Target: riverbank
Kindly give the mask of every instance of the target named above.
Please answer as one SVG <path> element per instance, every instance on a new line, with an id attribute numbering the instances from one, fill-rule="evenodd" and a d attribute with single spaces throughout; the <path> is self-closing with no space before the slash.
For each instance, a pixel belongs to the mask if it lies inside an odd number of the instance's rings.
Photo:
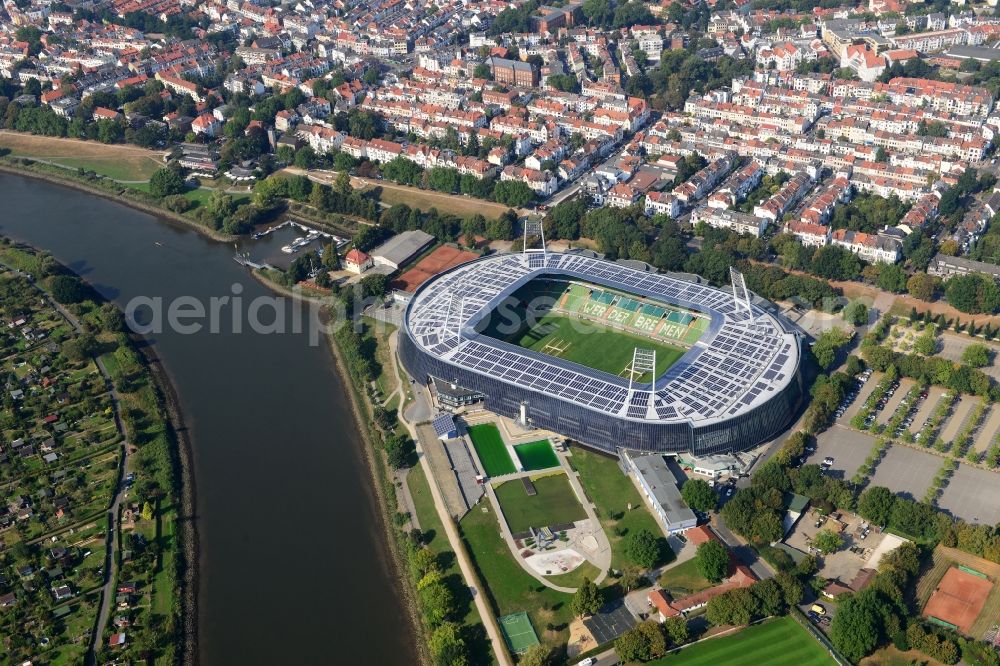
<path id="1" fill-rule="evenodd" d="M 187 563 L 197 562 L 197 539 L 190 521 L 177 519 L 194 514 L 194 483 L 190 442 L 184 433 L 183 422 L 173 386 L 144 338 L 132 332 L 102 324 L 106 305 L 121 315 L 120 310 L 80 276 L 38 248 L 0 236 L 0 251 L 5 261 L 14 260 L 21 266 L 35 265 L 33 282 L 77 331 L 92 333 L 99 342 L 91 356 L 107 385 L 113 400 L 115 423 L 123 438 L 122 457 L 108 509 L 110 538 L 107 545 L 111 566 L 106 575 L 102 604 L 92 636 L 88 663 L 99 663 L 104 643 L 103 629 L 110 620 L 113 593 L 123 580 L 134 579 L 134 572 L 125 573 L 120 540 L 126 538 L 121 523 L 124 510 L 122 503 L 132 485 L 125 480 L 127 474 L 138 475 L 138 484 L 156 488 L 163 480 L 169 480 L 165 498 L 169 509 L 164 510 L 164 498 L 148 496 L 146 501 L 156 504 L 156 517 L 144 520 L 156 524 L 154 534 L 159 535 L 166 520 L 181 524 L 180 540 L 160 555 L 158 570 L 141 572 L 149 577 L 148 585 L 136 593 L 150 601 L 150 614 L 155 609 L 170 615 L 175 623 L 172 629 L 167 617 L 168 632 L 147 636 L 158 649 L 152 663 L 197 664 L 196 639 L 197 624 L 196 569 Z M 46 277 L 74 274 L 87 289 L 78 300 L 59 305 L 50 291 L 42 286 Z M 157 445 L 164 445 L 170 465 L 167 471 L 134 460 L 155 451 Z M 181 598 L 180 614 L 176 612 L 173 599 Z M 143 534 L 137 521 L 132 528 L 134 534 Z M 179 653 L 173 651 L 175 644 L 181 644 Z M 141 358 L 144 362 L 134 363 L 130 358 Z"/>
<path id="2" fill-rule="evenodd" d="M 159 206 L 123 195 L 122 192 L 130 190 L 126 185 L 115 185 L 120 189 L 113 191 L 72 176 L 68 169 L 65 175 L 43 169 L 44 164 L 25 158 L 0 156 L 0 172 L 13 175 L 32 178 L 67 187 L 116 202 L 137 210 L 186 226 L 214 240 L 221 242 L 234 242 L 238 237 L 216 231 L 188 217 Z M 21 159 L 28 159 L 30 164 L 22 164 Z M 103 179 L 110 184 L 115 181 Z M 48 167 L 52 169 L 59 169 L 59 167 Z"/>
<path id="3" fill-rule="evenodd" d="M 410 583 L 393 524 L 394 509 L 391 503 L 394 488 L 384 473 L 384 465 L 377 460 L 380 455 L 372 440 L 371 421 L 364 416 L 366 409 L 361 395 L 345 366 L 344 360 L 334 340 L 329 340 L 331 351 L 340 378 L 351 394 L 351 410 L 355 430 L 363 439 L 362 452 L 372 483 L 368 484 L 378 507 L 380 541 L 386 546 L 388 558 L 385 563 L 397 583 L 396 592 L 403 598 L 406 616 L 416 637 L 422 662 L 427 662 L 426 640 L 422 640 L 422 625 L 416 607 L 413 587 Z M 30 170 L 26 172 L 4 169 L 5 164 L 0 164 L 0 171 L 63 185 L 172 220 L 178 219 L 176 215 L 161 215 L 159 211 L 131 205 L 132 201 L 114 196 L 109 192 L 47 173 Z M 185 553 L 187 584 L 192 591 L 200 589 L 196 564 L 199 560 L 198 545 L 204 538 L 198 538 L 190 517 L 194 515 L 195 499 L 195 482 L 189 485 L 191 492 L 185 500 L 181 525 L 193 533 L 190 550 Z M 307 293 L 298 293 L 254 271 L 253 276 L 269 290 L 293 298 L 318 302 Z M 177 433 L 187 439 L 179 404 L 171 389 L 163 392 L 169 403 L 171 412 L 178 422 Z M 195 616 L 191 615 L 192 620 L 185 627 L 185 643 L 190 646 L 197 639 Z M 203 226 L 191 223 L 190 227 L 213 240 L 223 240 Z M 193 474 L 192 453 L 189 445 L 182 458 L 187 470 Z M 155 356 L 150 365 L 166 379 L 163 385 L 173 387 Z M 185 608 L 194 608 L 194 598 L 185 598 Z M 197 662 L 198 650 L 193 650 L 189 663 Z M 329 300 L 319 301 L 328 305 Z"/>
<path id="4" fill-rule="evenodd" d="M 373 430 L 373 405 L 350 374 L 344 354 L 330 326 L 330 295 L 324 301 L 300 290 L 291 289 L 270 279 L 264 271 L 255 270 L 251 273 L 261 284 L 286 297 L 300 300 L 322 308 L 319 313 L 329 348 L 342 381 L 348 389 L 351 410 L 357 430 L 363 441 L 362 453 L 371 477 L 373 490 L 377 498 L 382 532 L 389 549 L 389 556 L 397 578 L 401 583 L 403 601 L 417 640 L 417 645 L 422 663 L 429 664 L 428 642 L 416 597 L 415 582 L 409 577 L 406 559 L 399 540 L 402 535 L 394 526 L 393 517 L 398 514 L 394 509 L 395 491 L 386 462 L 376 447 L 377 434 Z"/>

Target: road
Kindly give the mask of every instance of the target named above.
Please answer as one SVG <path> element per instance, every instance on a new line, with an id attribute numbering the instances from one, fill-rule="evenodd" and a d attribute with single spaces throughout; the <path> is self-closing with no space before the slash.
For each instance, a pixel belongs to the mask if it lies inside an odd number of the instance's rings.
<path id="1" fill-rule="evenodd" d="M 465 583 L 470 592 L 493 648 L 494 654 L 500 666 L 514 666 L 508 657 L 505 644 L 492 612 L 483 593 L 475 585 L 476 577 L 474 569 L 462 542 L 454 521 L 450 514 L 442 497 L 431 467 L 425 454 L 416 429 L 416 421 L 409 420 L 404 412 L 410 410 L 400 410 L 400 420 L 407 428 L 415 444 L 419 462 L 426 476 L 437 513 L 442 523 L 451 548 L 454 553 Z M 424 388 L 418 384 L 413 384 L 415 402 L 424 404 L 419 411 L 429 413 L 429 399 Z M 397 338 L 398 332 L 394 332 L 389 338 L 390 358 L 397 359 Z M 397 377 L 399 391 L 403 392 L 403 382 L 407 380 L 402 377 Z"/>
<path id="2" fill-rule="evenodd" d="M 774 577 L 775 573 L 768 565 L 759 558 L 749 545 L 744 543 L 726 527 L 720 517 L 712 525 L 714 530 L 728 547 L 734 552 L 739 560 L 749 568 L 761 580 Z"/>
<path id="3" fill-rule="evenodd" d="M 96 652 L 99 648 L 110 613 L 117 570 L 117 560 L 114 556 L 117 545 L 117 530 L 115 524 L 124 495 L 123 478 L 129 462 L 129 445 L 121 414 L 120 397 L 103 362 L 98 356 L 93 359 L 107 385 L 111 399 L 116 426 L 123 435 L 124 439 L 122 446 L 122 463 L 119 467 L 115 495 L 108 510 L 108 532 L 104 571 L 105 579 L 101 589 L 101 604 L 95 630 L 92 636 L 90 648 L 86 660 L 87 665 L 96 663 Z M 76 333 L 83 334 L 83 329 L 74 315 L 50 298 L 48 294 L 36 284 L 32 283 L 43 297 L 73 328 Z"/>

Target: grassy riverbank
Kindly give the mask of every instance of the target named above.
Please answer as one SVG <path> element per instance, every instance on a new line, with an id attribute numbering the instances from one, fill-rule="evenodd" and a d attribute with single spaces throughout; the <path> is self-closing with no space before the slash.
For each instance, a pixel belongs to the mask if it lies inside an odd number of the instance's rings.
<path id="1" fill-rule="evenodd" d="M 195 208 L 183 214 L 174 212 L 164 207 L 160 200 L 150 194 L 140 185 L 124 185 L 95 173 L 80 170 L 76 171 L 24 158 L 19 158 L 8 155 L 0 155 L 0 172 L 36 178 L 83 191 L 98 196 L 113 200 L 136 209 L 191 227 L 215 240 L 229 242 L 233 241 L 236 237 L 216 230 L 198 221 L 190 214 Z M 195 193 L 201 190 L 192 190 L 187 194 L 197 200 Z"/>
<path id="2" fill-rule="evenodd" d="M 125 330 L 122 314 L 42 252 L 4 242 L 0 247 L 0 263 L 13 269 L 8 278 L 36 295 L 40 288 L 68 324 L 42 336 L 49 341 L 28 349 L 25 364 L 39 367 L 38 373 L 26 373 L 22 381 L 50 385 L 57 396 L 53 404 L 39 405 L 42 423 L 25 422 L 25 407 L 48 396 L 26 384 L 24 402 L 3 415 L 6 429 L 20 430 L 27 445 L 44 439 L 39 449 L 52 451 L 35 483 L 48 482 L 55 515 L 48 515 L 43 503 L 36 505 L 38 521 L 50 531 L 33 537 L 23 531 L 6 564 L 44 568 L 47 584 L 42 595 L 17 595 L 16 607 L 28 617 L 35 611 L 51 617 L 42 656 L 54 663 L 82 663 L 87 646 L 96 645 L 95 659 L 101 664 L 116 658 L 147 658 L 154 664 L 173 664 L 188 660 L 193 643 L 193 585 L 185 584 L 186 562 L 195 562 L 194 541 L 178 528 L 183 507 L 190 507 L 189 479 L 168 403 L 169 388 L 158 383 L 149 365 Z M 22 621 L 17 628 L 20 646 L 36 646 L 23 656 L 39 658 L 36 631 L 41 625 Z M 129 618 L 127 644 L 117 649 L 106 648 L 116 618 Z M 28 312 L 32 302 L 19 304 L 6 300 L 3 307 Z M 22 456 L 17 462 L 22 473 L 32 474 L 31 460 Z M 92 523 L 75 524 L 90 514 Z M 88 505 L 81 488 L 94 498 Z M 126 586 L 132 591 L 122 597 L 118 592 Z M 16 432 L 3 432 L 7 441 Z M 85 386 L 93 395 L 79 393 Z M 66 646 L 57 642 L 65 634 Z"/>

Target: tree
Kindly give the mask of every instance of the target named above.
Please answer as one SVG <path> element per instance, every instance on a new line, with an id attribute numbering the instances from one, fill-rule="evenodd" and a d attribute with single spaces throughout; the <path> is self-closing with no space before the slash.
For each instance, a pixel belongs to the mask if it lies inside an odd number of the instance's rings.
<path id="1" fill-rule="evenodd" d="M 967 365 L 976 368 L 984 367 L 990 365 L 990 349 L 985 345 L 978 343 L 972 343 L 962 352 L 962 361 Z"/>
<path id="2" fill-rule="evenodd" d="M 574 615 L 579 617 L 590 616 L 597 612 L 603 604 L 602 594 L 597 587 L 589 578 L 585 578 L 582 585 L 576 591 L 571 602 L 571 607 Z"/>
<path id="3" fill-rule="evenodd" d="M 671 644 L 676 646 L 685 643 L 689 637 L 689 632 L 687 622 L 685 618 L 681 616 L 675 616 L 664 619 L 663 628 Z"/>
<path id="4" fill-rule="evenodd" d="M 819 335 L 812 347 L 813 354 L 821 368 L 826 369 L 831 368 L 836 360 L 837 352 L 851 340 L 852 334 L 840 328 L 832 328 L 824 331 Z M 867 321 L 867 308 L 865 308 L 865 318 Z"/>
<path id="5" fill-rule="evenodd" d="M 829 529 L 823 529 L 816 534 L 813 539 L 812 545 L 823 554 L 829 554 L 835 552 L 843 545 L 843 541 L 840 535 Z"/>
<path id="6" fill-rule="evenodd" d="M 871 486 L 862 493 L 858 502 L 858 513 L 864 518 L 877 525 L 884 526 L 888 524 L 897 498 L 888 488 L 877 486 Z"/>
<path id="7" fill-rule="evenodd" d="M 862 593 L 849 598 L 840 603 L 831 625 L 830 637 L 835 647 L 839 650 L 851 661 L 855 663 L 871 652 L 878 643 L 881 625 L 879 608 L 873 597 Z"/>
<path id="8" fill-rule="evenodd" d="M 746 625 L 751 621 L 758 611 L 757 601 L 748 588 L 737 588 L 726 592 L 711 599 L 707 604 L 706 616 L 709 621 L 717 625 Z"/>
<path id="9" fill-rule="evenodd" d="M 968 273 L 968 274 L 952 276 L 945 285 L 945 293 L 948 303 L 962 312 L 971 313 L 996 313 L 1000 306 L 1000 290 L 993 278 L 981 273 Z"/>
<path id="10" fill-rule="evenodd" d="M 938 344 L 936 330 L 936 325 L 930 324 L 920 336 L 918 336 L 914 342 L 914 351 L 924 356 L 930 356 L 936 353 Z"/>
<path id="11" fill-rule="evenodd" d="M 184 182 L 181 176 L 177 170 L 172 168 L 162 168 L 154 172 L 150 178 L 149 185 L 149 191 L 154 196 L 160 198 L 176 194 L 182 194 L 185 189 Z"/>
<path id="12" fill-rule="evenodd" d="M 141 510 L 140 516 L 143 521 L 148 521 L 152 520 L 154 513 L 153 509 L 150 503 L 148 501 L 143 503 Z"/>
<path id="13" fill-rule="evenodd" d="M 686 480 L 682 487 L 682 497 L 687 505 L 692 509 L 703 513 L 707 513 L 715 509 L 717 498 L 715 492 L 707 482 L 701 479 L 693 479 Z"/>
<path id="14" fill-rule="evenodd" d="M 387 275 L 377 273 L 373 273 L 362 278 L 359 283 L 361 288 L 362 298 L 380 297 L 384 295 L 388 286 L 389 280 Z"/>
<path id="15" fill-rule="evenodd" d="M 729 553 L 725 546 L 714 540 L 709 540 L 698 546 L 696 553 L 696 563 L 699 573 L 712 583 L 718 583 L 727 575 L 729 566 Z"/>
<path id="16" fill-rule="evenodd" d="M 655 566 L 661 559 L 663 555 L 663 549 L 660 540 L 647 530 L 643 529 L 628 534 L 625 539 L 624 548 L 626 554 L 632 562 L 645 569 L 649 569 Z"/>
<path id="17" fill-rule="evenodd" d="M 551 649 L 543 644 L 537 644 L 529 649 L 518 658 L 518 666 L 549 666 L 551 658 Z"/>
<path id="18" fill-rule="evenodd" d="M 936 296 L 940 283 L 939 279 L 924 272 L 918 272 L 908 279 L 906 285 L 907 292 L 912 296 L 921 300 L 928 301 L 932 301 Z"/>
<path id="19" fill-rule="evenodd" d="M 493 194 L 495 200 L 499 203 L 516 208 L 522 207 L 533 201 L 535 194 L 525 183 L 518 181 L 510 180 L 496 183 Z"/>
<path id="20" fill-rule="evenodd" d="M 83 282 L 75 276 L 69 275 L 56 275 L 49 279 L 49 289 L 55 302 L 65 305 L 79 303 L 86 299 L 87 295 L 87 289 Z"/>
<path id="21" fill-rule="evenodd" d="M 859 300 L 855 300 L 848 304 L 843 311 L 843 319 L 854 326 L 862 326 L 868 323 L 869 311 L 866 304 Z"/>
<path id="22" fill-rule="evenodd" d="M 436 628 L 431 635 L 428 642 L 430 652 L 436 666 L 463 666 L 467 664 L 466 647 L 464 640 L 461 636 L 461 629 L 456 623 L 446 622 Z"/>
<path id="23" fill-rule="evenodd" d="M 455 599 L 450 589 L 444 582 L 442 574 L 436 570 L 432 570 L 422 577 L 417 586 L 418 596 L 424 617 L 432 627 L 442 624 L 455 610 Z"/>
<path id="24" fill-rule="evenodd" d="M 639 624 L 623 634 L 615 641 L 615 649 L 619 659 L 625 662 L 644 662 L 662 656 L 666 650 L 666 639 L 662 626 L 656 621 L 647 621 Z"/>

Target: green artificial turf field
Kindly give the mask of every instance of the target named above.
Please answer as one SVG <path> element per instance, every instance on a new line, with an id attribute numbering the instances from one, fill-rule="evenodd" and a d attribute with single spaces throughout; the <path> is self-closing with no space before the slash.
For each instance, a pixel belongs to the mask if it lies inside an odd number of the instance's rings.
<path id="1" fill-rule="evenodd" d="M 750 627 L 731 635 L 720 638 L 707 640 L 666 656 L 654 662 L 649 662 L 648 666 L 714 666 L 723 664 L 793 664 L 797 666 L 827 666 L 836 663 L 823 646 L 792 618 L 787 616 Z"/>
<path id="2" fill-rule="evenodd" d="M 508 452 L 497 427 L 491 423 L 469 426 L 468 431 L 485 472 L 490 477 L 513 473 L 517 471 L 515 466 Z"/>
<path id="3" fill-rule="evenodd" d="M 542 470 L 559 466 L 559 461 L 548 439 L 518 445 L 514 447 L 515 452 L 520 461 L 523 468 L 528 471 Z"/>
<path id="4" fill-rule="evenodd" d="M 494 489 L 505 517 L 513 533 L 526 532 L 530 528 L 538 528 L 574 522 L 586 518 L 586 513 L 578 501 L 564 473 L 560 473 L 533 479 L 537 495 L 529 496 L 526 491 L 522 480 L 518 479 L 501 484 Z"/>

